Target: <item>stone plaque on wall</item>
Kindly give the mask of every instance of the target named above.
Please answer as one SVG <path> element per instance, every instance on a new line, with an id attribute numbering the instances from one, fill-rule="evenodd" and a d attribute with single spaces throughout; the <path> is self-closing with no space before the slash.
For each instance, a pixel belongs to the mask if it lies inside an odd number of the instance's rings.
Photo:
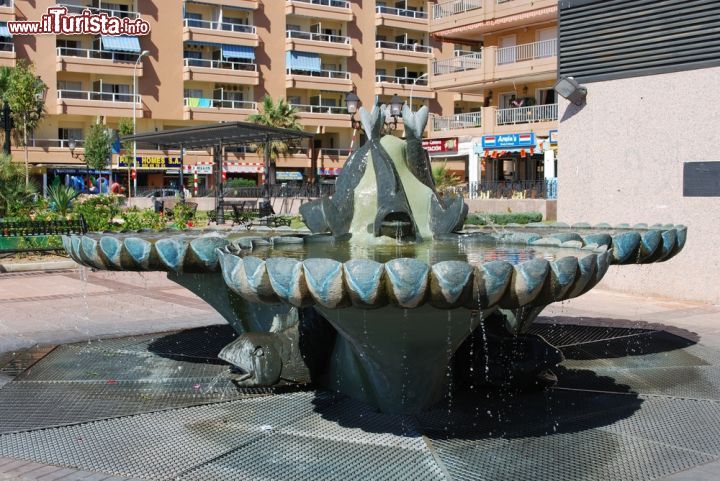
<path id="1" fill-rule="evenodd" d="M 720 197 L 720 161 L 705 161 L 703 162 L 688 162 L 684 164 L 683 179 L 683 197 Z"/>

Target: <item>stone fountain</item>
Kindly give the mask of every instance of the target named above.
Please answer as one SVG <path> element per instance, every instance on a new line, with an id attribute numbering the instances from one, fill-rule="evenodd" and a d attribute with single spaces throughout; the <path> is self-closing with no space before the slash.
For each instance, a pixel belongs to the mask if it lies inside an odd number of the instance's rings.
<path id="1" fill-rule="evenodd" d="M 426 107 L 414 113 L 404 108 L 405 140 L 382 134 L 385 106 L 360 113 L 368 141 L 350 156 L 337 182 L 335 195 L 304 204 L 300 210 L 308 230 L 258 228 L 247 232 L 175 231 L 70 236 L 63 239 L 66 252 L 80 264 L 96 269 L 140 271 L 165 270 L 170 278 L 198 294 L 221 313 L 239 335 L 219 356 L 231 364 L 228 374 L 242 386 L 263 386 L 284 383 L 306 383 L 341 392 L 388 412 L 414 413 L 427 409 L 460 385 L 534 389 L 553 383 L 552 369 L 563 360 L 561 353 L 539 336 L 527 334 L 528 328 L 546 305 L 583 295 L 601 280 L 610 265 L 643 264 L 668 260 L 683 249 L 687 228 L 673 225 L 544 224 L 463 230 L 468 208 L 460 197 L 441 197 L 434 187 L 428 156 L 420 144 L 428 115 Z"/>

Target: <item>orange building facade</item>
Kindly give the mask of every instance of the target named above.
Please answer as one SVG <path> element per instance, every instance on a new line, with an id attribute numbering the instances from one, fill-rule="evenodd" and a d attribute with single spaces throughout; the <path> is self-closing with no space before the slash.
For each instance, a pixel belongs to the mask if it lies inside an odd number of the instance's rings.
<path id="1" fill-rule="evenodd" d="M 49 88 L 46 100 L 47 115 L 30 140 L 29 157 L 35 176 L 67 173 L 84 168 L 82 143 L 92 124 L 99 123 L 116 130 L 121 119 L 136 115 L 138 133 L 225 121 L 243 121 L 256 112 L 263 95 L 286 99 L 297 108 L 302 129 L 315 134 L 314 145 L 305 145 L 277 163 L 279 181 L 301 182 L 311 178 L 311 165 L 317 165 L 317 179 L 331 181 L 342 167 L 350 151 L 360 140 L 360 134 L 352 131 L 344 100 L 347 93 L 354 91 L 365 106 L 387 101 L 395 94 L 407 101 L 412 92 L 414 106 L 427 105 L 435 116 L 452 115 L 454 92 L 436 92 L 428 86 L 433 59 L 452 55 L 452 46 L 432 37 L 427 1 L 392 2 L 348 0 L 205 0 L 201 2 L 146 0 L 75 0 L 65 5 L 71 14 L 89 6 L 93 12 L 147 20 L 151 27 L 150 34 L 120 45 L 104 37 L 88 35 L 52 35 L 0 37 L 0 64 L 12 66 L 21 58 L 32 64 Z M 177 153 L 139 149 L 137 157 L 147 159 L 148 168 L 138 169 L 139 186 L 177 186 L 177 168 L 158 168 L 158 158 L 177 157 Z M 48 0 L 5 0 L 0 8 L 0 26 L 11 20 L 38 20 L 55 2 Z M 252 151 L 225 152 L 229 175 L 261 180 L 262 159 Z M 199 171 L 202 185 L 212 177 L 206 164 L 212 160 L 208 152 L 187 152 L 185 172 Z M 112 170 L 122 184 L 128 174 L 114 154 Z M 14 146 L 14 157 L 22 161 L 21 148 Z M 141 50 L 149 53 L 137 62 Z M 77 147 L 70 152 L 71 138 Z"/>

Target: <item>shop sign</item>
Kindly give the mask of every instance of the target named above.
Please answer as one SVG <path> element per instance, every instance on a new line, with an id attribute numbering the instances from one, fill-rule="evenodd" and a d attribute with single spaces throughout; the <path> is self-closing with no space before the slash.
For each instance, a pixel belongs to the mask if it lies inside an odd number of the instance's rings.
<path id="1" fill-rule="evenodd" d="M 213 164 L 197 164 L 195 165 L 184 165 L 183 170 L 184 174 L 192 174 L 196 173 L 200 175 L 211 175 L 213 172 Z"/>
<path id="2" fill-rule="evenodd" d="M 556 130 L 550 130 L 549 133 L 549 142 L 552 144 L 557 144 L 558 142 L 558 134 L 559 134 L 558 130 L 554 129 Z"/>
<path id="3" fill-rule="evenodd" d="M 422 142 L 422 146 L 430 155 L 453 154 L 457 154 L 459 145 L 458 138 L 442 138 L 440 139 L 424 139 Z"/>
<path id="4" fill-rule="evenodd" d="M 296 180 L 303 181 L 303 173 L 296 171 L 276 171 L 276 180 L 294 181 Z"/>
<path id="5" fill-rule="evenodd" d="M 535 133 L 521 133 L 519 134 L 507 134 L 499 135 L 483 136 L 482 141 L 482 148 L 485 149 L 512 148 L 529 147 L 535 147 L 536 144 Z"/>
<path id="6" fill-rule="evenodd" d="M 180 169 L 182 165 L 182 159 L 178 157 L 146 156 L 139 156 L 136 158 L 137 162 L 137 170 L 155 170 Z M 132 168 L 132 157 L 123 156 L 118 159 L 118 168 L 127 168 L 129 163 Z"/>

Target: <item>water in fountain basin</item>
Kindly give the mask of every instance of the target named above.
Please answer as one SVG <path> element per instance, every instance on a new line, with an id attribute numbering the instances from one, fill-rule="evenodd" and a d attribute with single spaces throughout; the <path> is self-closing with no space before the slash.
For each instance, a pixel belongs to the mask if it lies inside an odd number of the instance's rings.
<path id="1" fill-rule="evenodd" d="M 430 265 L 445 261 L 464 261 L 476 265 L 492 261 L 505 261 L 515 265 L 533 259 L 545 259 L 551 261 L 567 256 L 578 256 L 579 249 L 547 246 L 532 246 L 479 241 L 470 237 L 460 237 L 420 242 L 407 242 L 388 237 L 375 237 L 368 234 L 360 239 L 352 239 L 345 241 L 296 244 L 280 244 L 273 246 L 257 246 L 250 250 L 244 250 L 241 255 L 249 255 L 262 258 L 285 257 L 298 259 L 317 258 L 329 258 L 344 262 L 354 259 L 363 258 L 383 263 L 398 258 L 415 258 Z"/>

